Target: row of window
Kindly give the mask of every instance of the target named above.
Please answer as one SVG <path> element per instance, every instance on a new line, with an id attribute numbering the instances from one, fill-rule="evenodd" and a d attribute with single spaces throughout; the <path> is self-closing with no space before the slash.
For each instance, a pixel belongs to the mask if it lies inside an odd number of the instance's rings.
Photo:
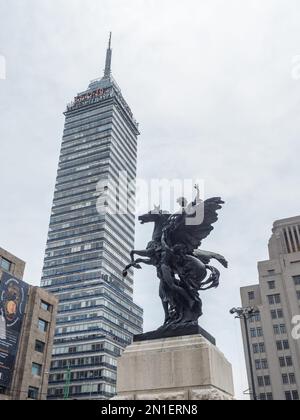
<path id="1" fill-rule="evenodd" d="M 291 356 L 288 356 L 284 357 L 280 357 L 279 360 L 280 367 L 289 367 L 293 366 L 293 361 Z M 262 359 L 264 360 L 256 360 L 255 362 L 257 370 L 262 369 L 267 369 L 268 363 L 266 359 Z"/>
<path id="2" fill-rule="evenodd" d="M 91 384 L 93 383 L 85 385 L 77 386 L 71 386 L 69 390 L 69 395 L 71 396 L 75 396 L 83 394 L 87 394 L 92 395 L 94 394 L 101 395 L 103 394 L 112 396 L 115 395 L 116 391 L 116 386 L 112 385 L 104 384 Z M 50 388 L 48 392 L 48 396 L 51 397 L 55 397 L 59 398 L 63 396 L 65 391 L 64 388 Z"/>
<path id="3" fill-rule="evenodd" d="M 271 383 L 270 376 L 258 376 L 257 378 L 258 382 L 258 386 L 261 387 L 267 386 L 271 386 Z"/>
<path id="4" fill-rule="evenodd" d="M 57 360 L 52 361 L 51 364 L 51 369 L 64 369 L 70 367 L 74 367 L 72 368 L 79 367 L 96 366 L 100 366 L 104 365 L 112 368 L 116 368 L 117 367 L 117 363 L 116 359 L 108 356 L 92 356 L 90 357 L 85 357 L 69 359 Z"/>
<path id="5" fill-rule="evenodd" d="M 88 380 L 105 379 L 103 378 L 108 379 L 114 382 L 116 381 L 117 377 L 117 375 L 115 371 L 111 371 L 106 369 L 103 369 L 99 370 L 89 370 L 72 372 L 70 375 L 70 380 L 73 381 L 84 381 L 90 379 Z M 57 373 L 59 374 L 54 374 L 50 375 L 49 380 L 49 381 L 52 385 L 55 382 L 61 382 L 66 381 L 67 377 L 67 373 Z"/>
<path id="6" fill-rule="evenodd" d="M 295 391 L 289 391 L 285 392 L 285 396 L 286 400 L 299 400 L 299 394 L 297 390 L 293 390 Z"/>
<path id="7" fill-rule="evenodd" d="M 278 341 L 276 342 L 277 350 L 280 351 L 284 350 L 288 350 L 290 349 L 289 342 L 288 340 L 281 340 L 283 341 Z M 255 343 L 257 344 L 253 344 L 253 353 L 256 354 L 260 353 L 264 353 L 266 352 L 265 347 L 265 343 Z"/>
<path id="8" fill-rule="evenodd" d="M 289 385 L 289 384 L 293 385 L 296 384 L 296 378 L 294 373 L 291 373 L 287 374 L 282 374 L 282 381 L 284 385 Z"/>

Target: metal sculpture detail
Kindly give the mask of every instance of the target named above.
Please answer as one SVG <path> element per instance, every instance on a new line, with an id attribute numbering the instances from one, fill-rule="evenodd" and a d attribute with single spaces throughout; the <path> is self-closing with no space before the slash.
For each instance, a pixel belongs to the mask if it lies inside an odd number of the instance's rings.
<path id="1" fill-rule="evenodd" d="M 196 185 L 197 197 L 192 203 L 188 204 L 186 198 L 180 198 L 178 202 L 181 208 L 179 212 L 171 214 L 156 207 L 153 211 L 139 217 L 139 221 L 143 224 L 148 223 L 154 223 L 154 229 L 152 239 L 145 250 L 135 250 L 131 252 L 132 263 L 124 269 L 124 276 L 126 277 L 130 268 L 142 269 L 141 264 L 156 266 L 157 276 L 160 281 L 159 294 L 165 314 L 164 324 L 159 330 L 174 329 L 198 324 L 198 320 L 202 315 L 202 303 L 199 292 L 219 287 L 220 272 L 209 262 L 214 259 L 227 268 L 228 264 L 225 258 L 221 255 L 200 249 L 203 240 L 209 236 L 213 229 L 213 225 L 218 219 L 218 212 L 224 203 L 221 198 L 211 198 L 205 201 L 201 201 L 199 187 Z M 135 256 L 141 257 L 135 260 Z"/>

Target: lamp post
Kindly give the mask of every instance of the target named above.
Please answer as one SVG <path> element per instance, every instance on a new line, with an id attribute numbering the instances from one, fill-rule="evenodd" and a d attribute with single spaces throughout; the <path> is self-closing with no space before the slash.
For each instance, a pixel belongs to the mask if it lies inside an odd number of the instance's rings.
<path id="1" fill-rule="evenodd" d="M 244 308 L 234 308 L 229 312 L 233 315 L 237 315 L 234 318 L 239 319 L 244 321 L 245 332 L 246 336 L 247 347 L 248 355 L 250 370 L 251 382 L 253 399 L 254 401 L 258 400 L 256 392 L 256 387 L 254 375 L 254 371 L 253 367 L 251 350 L 250 345 L 250 341 L 248 327 L 248 320 L 252 318 L 254 316 L 259 313 L 258 309 L 254 307 L 248 307 Z"/>

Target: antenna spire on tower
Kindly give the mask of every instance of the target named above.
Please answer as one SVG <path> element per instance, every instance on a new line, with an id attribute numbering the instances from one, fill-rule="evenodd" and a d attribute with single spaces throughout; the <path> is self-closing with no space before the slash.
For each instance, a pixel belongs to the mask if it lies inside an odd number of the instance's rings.
<path id="1" fill-rule="evenodd" d="M 112 32 L 110 32 L 108 50 L 107 48 L 106 59 L 106 63 L 105 67 L 104 78 L 110 78 L 111 74 L 112 55 L 112 51 L 111 47 L 112 41 Z"/>

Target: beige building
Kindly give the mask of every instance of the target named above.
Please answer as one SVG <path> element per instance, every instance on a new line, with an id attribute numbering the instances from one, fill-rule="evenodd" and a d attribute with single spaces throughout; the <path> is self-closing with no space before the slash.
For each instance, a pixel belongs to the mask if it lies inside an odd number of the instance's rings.
<path id="1" fill-rule="evenodd" d="M 269 260 L 258 263 L 259 279 L 259 284 L 241 288 L 242 307 L 254 306 L 258 308 L 259 313 L 248 321 L 248 329 L 254 374 L 255 392 L 259 400 L 299 400 L 300 390 L 300 340 L 294 339 L 292 333 L 294 326 L 292 322 L 293 317 L 300 314 L 300 216 L 292 218 L 280 220 L 274 223 L 273 232 L 269 244 Z M 249 359 L 246 355 L 246 360 L 249 382 L 249 388 L 252 389 Z M 242 330 L 245 350 L 247 356 L 247 348 L 246 331 L 243 323 Z"/>
<path id="2" fill-rule="evenodd" d="M 41 288 L 29 286 L 25 284 L 26 295 L 26 304 L 20 331 L 17 352 L 13 365 L 12 373 L 9 385 L 1 383 L 1 376 L 0 379 L 0 400 L 44 400 L 47 398 L 48 382 L 48 378 L 50 366 L 56 315 L 58 302 L 56 298 Z M 4 278 L 9 278 L 8 273 L 12 279 L 22 280 L 25 267 L 25 263 L 6 251 L 0 248 L 0 286 Z M 5 318 L 3 312 L 4 302 L 0 299 L 1 306 L 0 323 L 0 339 L 5 349 L 7 331 L 5 327 Z M 1 357 L 0 359 L 0 374 L 1 372 Z"/>

